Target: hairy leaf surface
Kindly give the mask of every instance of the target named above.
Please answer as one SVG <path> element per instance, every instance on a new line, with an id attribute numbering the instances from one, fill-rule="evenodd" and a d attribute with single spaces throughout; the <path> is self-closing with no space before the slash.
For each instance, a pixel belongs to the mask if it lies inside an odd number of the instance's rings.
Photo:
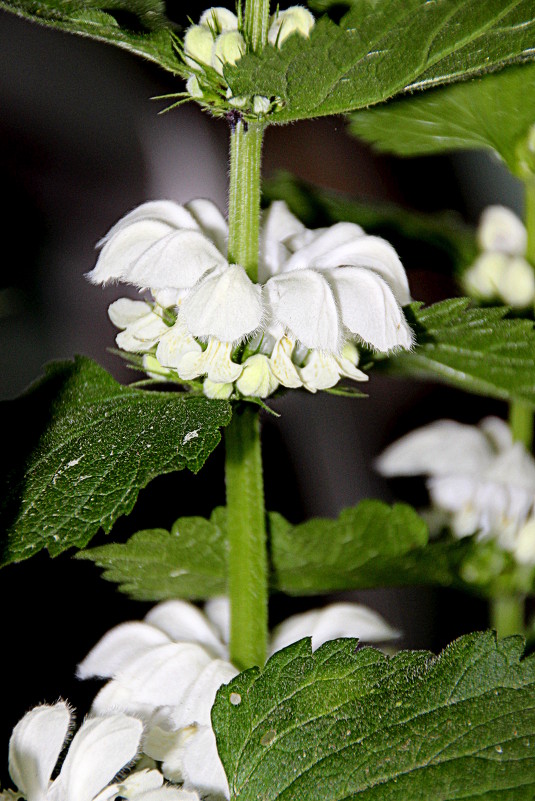
<path id="1" fill-rule="evenodd" d="M 241 59 L 236 67 L 227 66 L 224 73 L 235 96 L 260 95 L 280 98 L 283 107 L 270 117 L 275 123 L 357 110 L 407 92 L 472 77 L 535 56 L 535 11 L 531 0 L 462 0 L 355 0 L 338 25 L 326 16 L 319 18 L 307 41 L 298 35 L 290 37 L 280 49 L 269 46 L 259 55 L 250 54 Z"/>
<path id="2" fill-rule="evenodd" d="M 527 140 L 530 130 L 535 123 L 535 65 L 527 64 L 519 67 L 511 67 L 498 73 L 481 77 L 469 82 L 438 89 L 355 114 L 352 118 L 351 131 L 380 150 L 402 155 L 416 155 L 438 153 L 460 149 L 490 149 L 499 154 L 514 174 L 524 177 L 535 172 L 535 156 L 529 149 Z"/>
<path id="3" fill-rule="evenodd" d="M 158 475 L 186 468 L 197 472 L 221 439 L 219 428 L 230 421 L 229 403 L 165 392 L 152 392 L 121 386 L 104 370 L 87 358 L 78 357 L 74 362 L 63 362 L 50 365 L 44 378 L 19 399 L 2 404 L 2 420 L 7 431 L 17 427 L 19 433 L 18 450 L 4 454 L 5 490 L 0 506 L 1 535 L 0 550 L 2 564 L 26 559 L 44 547 L 54 556 L 73 546 L 83 547 L 101 527 L 108 532 L 117 518 L 131 511 L 140 489 Z"/>
<path id="4" fill-rule="evenodd" d="M 473 393 L 507 400 L 518 399 L 535 406 L 535 331 L 533 322 L 527 319 L 507 319 L 508 307 L 472 308 L 468 298 L 453 298 L 422 309 L 420 304 L 413 304 L 405 310 L 409 322 L 416 332 L 417 345 L 412 352 L 405 351 L 376 364 L 393 371 L 418 377 L 438 380 Z"/>
<path id="5" fill-rule="evenodd" d="M 229 780 L 231 800 L 250 801 L 357 801 L 477 801 L 532 801 L 535 791 L 535 657 L 522 659 L 523 640 L 517 636 L 497 642 L 492 632 L 469 634 L 452 643 L 437 657 L 427 652 L 402 652 L 391 659 L 371 648 L 356 649 L 357 640 L 329 641 L 313 654 L 307 638 L 275 654 L 262 670 L 253 667 L 219 690 L 212 714 L 219 752 Z"/>
<path id="6" fill-rule="evenodd" d="M 169 72 L 176 73 L 182 69 L 174 48 L 173 25 L 165 15 L 165 3 L 161 0 L 0 0 L 0 8 L 40 24 L 113 44 L 158 64 Z"/>
<path id="7" fill-rule="evenodd" d="M 400 503 L 391 507 L 381 501 L 367 500 L 355 507 L 344 510 L 336 520 L 316 519 L 294 526 L 277 513 L 269 514 L 269 536 L 272 571 L 270 579 L 272 588 L 293 595 L 326 593 L 338 590 L 422 583 L 459 584 L 458 569 L 467 547 L 465 541 L 428 543 L 427 525 L 411 507 Z M 214 510 L 210 521 L 199 518 L 180 518 L 169 532 L 160 529 L 137 532 L 126 544 L 111 544 L 90 549 L 79 554 L 79 558 L 91 560 L 104 570 L 103 577 L 117 583 L 121 591 L 138 600 L 160 600 L 171 598 L 201 599 L 224 593 L 226 588 L 228 549 L 224 508 Z"/>

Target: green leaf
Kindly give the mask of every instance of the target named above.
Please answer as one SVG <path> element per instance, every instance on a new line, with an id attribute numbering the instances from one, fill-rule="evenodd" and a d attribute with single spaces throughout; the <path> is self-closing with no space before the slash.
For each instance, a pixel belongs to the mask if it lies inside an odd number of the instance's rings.
<path id="1" fill-rule="evenodd" d="M 131 512 L 140 489 L 158 475 L 186 468 L 197 472 L 220 440 L 219 427 L 229 423 L 230 404 L 168 392 L 149 392 L 122 386 L 91 360 L 79 356 L 74 362 L 57 363 L 48 367 L 45 377 L 19 399 L 2 404 L 4 431 L 17 430 L 19 437 L 17 449 L 5 454 L 6 474 L 4 495 L 0 504 L 1 564 L 26 559 L 44 547 L 54 556 L 73 546 L 84 547 L 101 526 L 108 533 L 118 516 Z"/>
<path id="2" fill-rule="evenodd" d="M 0 0 L 0 8 L 40 24 L 113 44 L 145 58 L 175 74 L 183 70 L 175 51 L 173 33 L 173 24 L 165 15 L 165 3 L 161 0 Z"/>
<path id="3" fill-rule="evenodd" d="M 356 640 L 329 641 L 312 655 L 309 640 L 303 640 L 275 654 L 262 670 L 253 667 L 219 690 L 212 713 L 218 748 L 229 782 L 231 800 L 250 801 L 351 801 L 436 801 L 533 801 L 535 790 L 535 657 L 522 659 L 522 638 L 514 637 L 498 642 L 490 631 L 461 637 L 436 657 L 427 652 L 402 652 L 391 659 L 371 648 L 356 649 Z"/>
<path id="4" fill-rule="evenodd" d="M 512 172 L 524 179 L 535 171 L 535 158 L 528 146 L 529 131 L 535 123 L 535 64 L 518 67 L 511 67 L 497 74 L 488 75 L 466 83 L 443 88 L 395 101 L 384 106 L 357 113 L 352 117 L 351 131 L 380 150 L 406 156 L 446 152 L 459 149 L 490 149 L 500 155 Z"/>
<path id="5" fill-rule="evenodd" d="M 411 507 L 400 503 L 392 507 L 379 501 L 365 500 L 355 507 L 344 510 L 336 520 L 314 519 L 294 527 L 278 513 L 269 514 L 270 553 L 272 568 L 270 579 L 273 590 L 295 595 L 327 593 L 339 590 L 410 584 L 462 584 L 457 573 L 468 546 L 466 542 L 453 541 L 428 543 L 427 525 Z M 199 518 L 179 518 L 170 532 L 161 529 L 137 532 L 126 544 L 109 544 L 78 553 L 79 558 L 93 561 L 104 570 L 103 577 L 118 584 L 121 591 L 138 600 L 163 600 L 167 598 L 201 599 L 224 593 L 226 588 L 228 548 L 226 532 L 226 509 L 217 508 L 209 521 Z"/>
<path id="6" fill-rule="evenodd" d="M 435 0 L 355 0 L 338 25 L 325 16 L 318 20 L 308 40 L 296 35 L 288 39 L 280 49 L 269 46 L 260 55 L 248 54 L 234 67 L 225 67 L 225 76 L 235 96 L 259 95 L 280 98 L 282 107 L 269 117 L 275 123 L 357 110 L 406 92 L 452 82 L 502 68 L 507 64 L 534 58 L 535 16 L 532 0 Z"/>
<path id="7" fill-rule="evenodd" d="M 347 221 L 359 224 L 370 234 L 383 236 L 394 245 L 403 260 L 404 252 L 410 250 L 412 258 L 425 266 L 429 262 L 435 269 L 437 250 L 445 257 L 451 270 L 459 270 L 472 264 L 478 251 L 474 230 L 463 223 L 455 212 L 442 212 L 434 214 L 426 214 L 408 210 L 392 203 L 371 203 L 355 200 L 341 194 L 318 187 L 281 171 L 272 179 L 263 184 L 264 200 L 268 202 L 281 199 L 285 201 L 293 213 L 308 227 L 328 226 L 340 221 Z M 418 250 L 416 257 L 413 252 L 416 246 Z"/>
<path id="8" fill-rule="evenodd" d="M 213 511 L 210 521 L 200 517 L 180 518 L 175 522 L 170 532 L 162 529 L 140 531 L 132 536 L 127 543 L 106 545 L 77 553 L 78 558 L 92 561 L 99 567 L 104 568 L 103 578 L 118 583 L 120 590 L 134 599 L 146 601 L 158 601 L 173 598 L 182 598 L 197 600 L 225 594 L 227 587 L 227 570 L 228 548 L 226 533 L 226 509 L 219 508 Z"/>
<path id="9" fill-rule="evenodd" d="M 468 298 L 454 298 L 423 308 L 416 303 L 405 309 L 408 322 L 416 331 L 417 345 L 411 353 L 407 351 L 377 362 L 376 366 L 400 374 L 437 380 L 473 393 L 506 400 L 517 399 L 535 407 L 535 331 L 533 322 L 527 319 L 507 319 L 508 307 L 472 308 Z"/>
<path id="10" fill-rule="evenodd" d="M 388 505 L 377 500 L 363 500 L 356 507 L 345 509 L 336 520 L 316 518 L 294 527 L 278 514 L 271 514 L 272 559 L 277 589 L 291 595 L 307 595 L 353 589 L 419 584 L 460 585 L 457 573 L 468 543 L 450 540 L 428 543 L 428 532 L 426 523 L 409 505 L 403 504 Z"/>

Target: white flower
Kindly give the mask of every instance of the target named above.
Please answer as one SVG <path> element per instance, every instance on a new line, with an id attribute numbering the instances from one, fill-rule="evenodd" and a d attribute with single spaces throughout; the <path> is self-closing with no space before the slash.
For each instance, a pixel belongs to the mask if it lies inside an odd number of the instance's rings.
<path id="1" fill-rule="evenodd" d="M 228 661 L 229 607 L 227 599 L 217 598 L 206 603 L 204 615 L 196 606 L 180 601 L 167 601 L 153 608 L 143 622 L 124 623 L 108 632 L 79 666 L 78 677 L 85 678 L 96 676 L 111 678 L 95 699 L 93 711 L 99 714 L 119 710 L 140 716 L 147 725 L 142 748 L 146 754 L 161 763 L 163 775 L 170 781 L 183 783 L 184 788 L 215 798 L 229 798 L 228 784 L 218 755 L 210 714 L 218 688 L 235 677 L 239 671 Z M 360 605 L 341 603 L 290 618 L 275 630 L 271 644 L 270 653 L 306 636 L 311 636 L 314 650 L 325 641 L 339 636 L 360 638 L 368 642 L 384 642 L 400 636 L 376 613 Z"/>
<path id="2" fill-rule="evenodd" d="M 427 485 L 433 505 L 438 509 L 447 513 L 453 533 L 459 537 L 477 534 L 480 539 L 495 538 L 500 546 L 514 554 L 518 561 L 526 562 L 528 553 L 535 563 L 534 547 L 527 542 L 531 536 L 532 527 L 524 528 L 535 512 L 535 461 L 520 442 L 513 443 L 510 430 L 506 424 L 497 418 L 486 418 L 477 427 L 446 420 L 436 422 L 410 433 L 386 449 L 376 463 L 379 472 L 387 476 L 428 475 Z"/>
<path id="3" fill-rule="evenodd" d="M 385 240 L 367 235 L 356 224 L 340 223 L 326 229 L 308 230 L 289 211 L 283 202 L 274 202 L 263 218 L 258 283 L 253 283 L 241 266 L 226 261 L 228 228 L 221 214 L 210 201 L 196 200 L 183 207 L 168 201 L 145 203 L 114 226 L 101 243 L 102 250 L 89 280 L 99 284 L 118 279 L 152 291 L 155 303 L 122 299 L 110 306 L 110 318 L 122 330 L 116 342 L 127 351 L 154 354 L 162 370 L 175 370 L 179 379 L 191 381 L 207 376 L 206 393 L 211 397 L 228 397 L 234 384 L 240 394 L 267 397 L 280 386 L 303 387 L 312 392 L 334 386 L 342 376 L 361 381 L 368 377 L 357 368 L 359 342 L 383 353 L 412 346 L 413 336 L 400 307 L 411 300 L 405 272 L 393 248 Z M 245 342 L 244 352 L 235 350 Z"/>
<path id="4" fill-rule="evenodd" d="M 515 308 L 525 308 L 535 301 L 535 269 L 525 258 L 527 243 L 527 232 L 521 221 L 511 210 L 501 206 L 490 206 L 483 212 L 478 229 L 478 242 L 483 252 L 477 258 L 474 263 L 464 274 L 462 279 L 465 290 L 473 296 L 486 301 L 497 299 Z"/>
<path id="5" fill-rule="evenodd" d="M 27 713 L 14 728 L 9 745 L 9 772 L 14 783 L 28 801 L 93 801 L 97 799 L 115 797 L 109 794 L 113 789 L 107 786 L 119 771 L 132 761 L 137 754 L 143 726 L 140 721 L 120 713 L 102 718 L 87 719 L 73 738 L 59 774 L 52 783 L 51 776 L 67 738 L 71 723 L 71 712 L 65 703 L 60 702 L 52 706 L 39 706 Z"/>

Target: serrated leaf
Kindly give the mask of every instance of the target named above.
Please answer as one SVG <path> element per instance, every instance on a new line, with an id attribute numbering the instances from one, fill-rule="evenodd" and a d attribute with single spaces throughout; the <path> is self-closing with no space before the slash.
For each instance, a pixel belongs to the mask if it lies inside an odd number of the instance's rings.
<path id="1" fill-rule="evenodd" d="M 455 81 L 501 68 L 508 64 L 534 58 L 535 15 L 532 0 L 437 0 L 356 0 L 338 25 L 325 16 L 318 20 L 308 40 L 296 35 L 288 39 L 280 49 L 269 46 L 260 55 L 248 54 L 235 67 L 227 66 L 224 74 L 235 96 L 261 95 L 280 98 L 283 106 L 269 117 L 273 122 L 281 122 L 351 111 L 375 104 L 406 92 Z"/>
<path id="2" fill-rule="evenodd" d="M 429 262 L 436 266 L 436 254 L 439 250 L 446 258 L 451 269 L 459 270 L 473 263 L 478 251 L 474 230 L 462 222 L 459 216 L 453 212 L 442 212 L 434 214 L 426 214 L 409 210 L 392 203 L 362 202 L 332 191 L 321 188 L 281 171 L 272 179 L 263 183 L 263 193 L 265 201 L 284 200 L 295 215 L 309 228 L 331 225 L 341 221 L 353 222 L 362 226 L 368 234 L 376 234 L 384 237 L 396 247 L 403 261 L 404 252 L 410 248 L 414 259 L 414 247 L 418 248 L 418 263 L 424 265 Z M 434 259 L 428 253 L 431 248 Z"/>
<path id="3" fill-rule="evenodd" d="M 497 74 L 488 75 L 463 84 L 445 87 L 392 102 L 384 106 L 357 113 L 352 117 L 351 132 L 373 145 L 379 150 L 402 155 L 416 155 L 438 153 L 461 149 L 490 149 L 500 155 L 512 172 L 524 178 L 535 170 L 535 159 L 528 149 L 527 140 L 530 129 L 535 123 L 535 65 L 527 64 L 520 67 L 511 67 Z"/>
<path id="4" fill-rule="evenodd" d="M 507 319 L 508 307 L 473 308 L 468 298 L 453 298 L 422 309 L 418 303 L 404 309 L 408 320 L 416 333 L 417 345 L 412 352 L 405 351 L 380 362 L 376 365 L 397 373 L 437 380 L 473 393 L 506 400 L 517 399 L 535 407 L 535 329 L 531 319 Z"/>
<path id="5" fill-rule="evenodd" d="M 6 455 L 4 494 L 0 504 L 1 564 L 26 559 L 44 547 L 54 556 L 73 546 L 84 547 L 101 526 L 108 533 L 118 516 L 131 512 L 140 489 L 158 475 L 185 468 L 197 472 L 221 438 L 219 428 L 230 421 L 229 403 L 165 392 L 150 392 L 121 386 L 103 369 L 87 358 L 79 357 L 73 362 L 56 363 L 48 367 L 45 377 L 19 399 L 2 404 L 1 411 L 4 429 L 18 431 L 17 449 Z"/>
<path id="6" fill-rule="evenodd" d="M 377 500 L 364 500 L 355 507 L 343 510 L 339 517 L 333 520 L 317 518 L 296 526 L 290 524 L 279 515 L 271 514 L 272 561 L 277 589 L 291 595 L 306 595 L 353 589 L 420 584 L 437 584 L 446 586 L 458 583 L 457 570 L 466 549 L 466 543 L 448 541 L 428 543 L 428 532 L 426 523 L 409 505 L 403 504 L 388 505 Z"/>
<path id="7" fill-rule="evenodd" d="M 228 545 L 225 530 L 225 509 L 217 508 L 209 520 L 200 517 L 180 518 L 175 522 L 170 532 L 162 529 L 140 531 L 133 535 L 126 544 L 110 544 L 77 553 L 78 558 L 92 561 L 99 567 L 104 569 L 103 578 L 120 584 L 120 590 L 134 599 L 148 601 L 158 601 L 174 598 L 197 600 L 225 594 L 227 587 L 227 573 Z"/>
<path id="8" fill-rule="evenodd" d="M 269 544 L 272 569 L 270 580 L 272 589 L 294 595 L 326 593 L 338 590 L 409 584 L 460 584 L 458 569 L 466 550 L 466 542 L 439 542 L 428 545 L 427 525 L 411 507 L 400 503 L 392 507 L 380 501 L 366 500 L 354 508 L 344 510 L 336 520 L 314 519 L 294 527 L 276 512 L 269 515 Z M 200 599 L 219 595 L 226 590 L 228 549 L 226 531 L 225 508 L 214 510 L 210 521 L 199 518 L 180 518 L 169 532 L 160 529 L 138 532 L 127 543 L 105 545 L 79 553 L 79 558 L 91 560 L 104 570 L 103 578 L 119 583 L 119 589 L 135 599 L 156 601 L 168 598 Z"/>
<path id="9" fill-rule="evenodd" d="M 461 637 L 436 657 L 426 652 L 403 652 L 390 659 L 372 648 L 356 649 L 356 640 L 329 641 L 312 655 L 309 640 L 303 640 L 275 654 L 262 670 L 254 667 L 220 689 L 211 714 L 219 751 L 229 782 L 231 801 L 351 801 L 482 801 L 532 801 L 535 793 L 535 657 L 522 659 L 522 638 L 514 637 L 498 642 L 490 631 Z"/>
<path id="10" fill-rule="evenodd" d="M 176 54 L 173 36 L 173 23 L 165 16 L 165 3 L 161 0 L 0 0 L 0 8 L 39 24 L 113 44 L 127 50 L 136 55 L 144 57 L 175 74 L 182 71 L 181 63 Z"/>

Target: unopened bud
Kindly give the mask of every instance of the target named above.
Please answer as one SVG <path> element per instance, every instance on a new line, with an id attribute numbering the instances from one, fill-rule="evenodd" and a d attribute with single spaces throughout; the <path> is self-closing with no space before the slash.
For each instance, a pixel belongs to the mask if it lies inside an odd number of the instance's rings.
<path id="1" fill-rule="evenodd" d="M 477 258 L 473 265 L 464 273 L 462 280 L 465 291 L 471 296 L 485 300 L 489 300 L 496 297 L 499 292 L 498 288 L 502 275 L 507 268 L 508 260 L 504 254 L 495 252 L 489 252 L 483 254 Z"/>
<path id="2" fill-rule="evenodd" d="M 268 98 L 264 96 L 259 95 L 255 95 L 253 99 L 253 112 L 256 114 L 267 114 L 270 109 L 270 102 Z"/>
<path id="3" fill-rule="evenodd" d="M 184 47 L 185 61 L 190 67 L 198 69 L 200 65 L 211 65 L 214 42 L 214 37 L 207 27 L 199 25 L 192 25 L 186 32 L 184 40 Z"/>
<path id="4" fill-rule="evenodd" d="M 186 89 L 190 96 L 194 98 L 202 98 L 204 95 L 196 75 L 191 75 L 186 84 Z"/>
<path id="5" fill-rule="evenodd" d="M 246 51 L 246 45 L 243 36 L 237 31 L 231 31 L 223 33 L 217 37 L 213 51 L 212 58 L 212 65 L 217 72 L 222 75 L 225 64 L 234 64 L 243 56 Z"/>
<path id="6" fill-rule="evenodd" d="M 527 244 L 527 232 L 519 218 L 508 208 L 496 205 L 486 208 L 481 217 L 478 232 L 478 238 L 480 246 L 484 251 L 493 251 L 515 255 L 524 255 Z"/>
<path id="7" fill-rule="evenodd" d="M 273 393 L 278 386 L 278 382 L 271 369 L 268 357 L 262 354 L 255 354 L 247 359 L 244 364 L 244 368 L 242 373 L 236 384 L 237 388 L 242 395 L 264 398 Z"/>
<path id="8" fill-rule="evenodd" d="M 223 32 L 230 31 L 238 29 L 238 20 L 235 14 L 229 10 L 223 7 L 213 7 L 205 11 L 202 15 L 199 21 L 199 25 L 205 26 L 214 32 L 216 36 Z"/>
<path id="9" fill-rule="evenodd" d="M 498 281 L 498 291 L 501 298 L 508 305 L 518 308 L 525 308 L 533 304 L 535 297 L 535 273 L 533 268 L 524 258 L 518 257 L 509 259 L 506 267 L 502 272 Z"/>
<path id="10" fill-rule="evenodd" d="M 283 11 L 278 13 L 273 16 L 268 33 L 268 41 L 274 46 L 280 47 L 287 38 L 296 32 L 307 39 L 315 22 L 314 16 L 305 8 L 300 6 L 293 6 Z"/>
<path id="11" fill-rule="evenodd" d="M 203 392 L 206 397 L 213 399 L 225 400 L 229 398 L 233 391 L 233 383 L 223 383 L 215 382 L 205 377 L 203 384 Z"/>

